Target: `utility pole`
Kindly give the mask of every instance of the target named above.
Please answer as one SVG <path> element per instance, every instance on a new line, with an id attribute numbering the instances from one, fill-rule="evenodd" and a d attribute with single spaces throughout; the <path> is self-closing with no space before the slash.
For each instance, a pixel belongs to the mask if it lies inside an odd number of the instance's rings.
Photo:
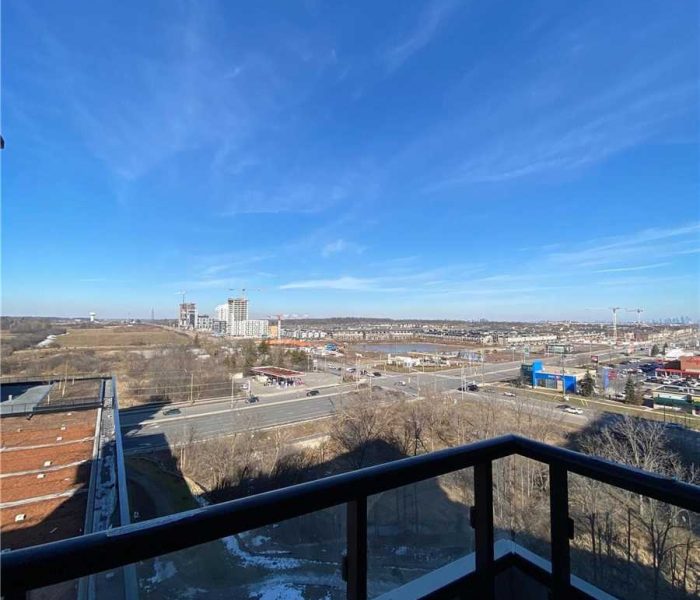
<path id="1" fill-rule="evenodd" d="M 566 401 L 566 390 L 565 379 L 564 352 L 562 352 L 560 356 L 560 364 L 561 372 L 562 386 L 563 400 Z"/>
<path id="2" fill-rule="evenodd" d="M 234 403 L 234 377 L 232 373 L 231 375 L 231 409 L 233 409 Z"/>
<path id="3" fill-rule="evenodd" d="M 482 387 L 484 386 L 485 382 L 485 374 L 484 370 L 485 368 L 485 355 L 482 350 L 481 357 L 481 375 L 482 375 L 481 379 Z"/>
<path id="4" fill-rule="evenodd" d="M 193 396 L 193 386 L 194 374 L 192 371 L 191 375 L 190 394 L 190 404 L 192 404 L 194 403 Z"/>

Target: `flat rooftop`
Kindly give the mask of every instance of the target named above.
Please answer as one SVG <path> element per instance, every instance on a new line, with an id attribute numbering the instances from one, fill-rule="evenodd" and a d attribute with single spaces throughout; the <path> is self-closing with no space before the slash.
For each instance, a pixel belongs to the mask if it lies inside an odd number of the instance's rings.
<path id="1" fill-rule="evenodd" d="M 24 412 L 32 410 L 48 396 L 53 386 L 51 383 L 44 384 L 36 383 L 5 383 L 0 386 L 0 415 L 11 414 L 15 412 Z"/>
<path id="2" fill-rule="evenodd" d="M 2 440 L 0 448 L 0 528 L 4 548 L 15 549 L 58 540 L 82 534 L 85 520 L 96 424 L 98 412 L 95 408 L 57 412 L 2 416 Z"/>
<path id="3" fill-rule="evenodd" d="M 270 366 L 264 366 L 262 367 L 256 367 L 251 369 L 251 371 L 257 374 L 265 375 L 275 377 L 299 377 L 304 375 L 304 373 L 300 371 L 278 367 Z"/>

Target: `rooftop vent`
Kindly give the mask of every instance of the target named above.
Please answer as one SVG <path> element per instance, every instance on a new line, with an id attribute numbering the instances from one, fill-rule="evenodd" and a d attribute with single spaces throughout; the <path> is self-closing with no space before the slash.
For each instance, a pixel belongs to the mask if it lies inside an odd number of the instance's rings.
<path id="1" fill-rule="evenodd" d="M 66 426 L 65 425 L 61 425 L 60 429 L 61 431 L 65 431 L 66 430 Z"/>
<path id="2" fill-rule="evenodd" d="M 44 473 L 40 473 L 37 475 L 37 479 L 41 479 L 45 478 L 45 474 Z"/>
<path id="3" fill-rule="evenodd" d="M 58 436 L 56 439 L 57 442 L 59 442 L 63 440 L 63 437 L 62 436 Z"/>
<path id="4" fill-rule="evenodd" d="M 15 515 L 15 522 L 21 522 L 25 520 L 26 518 L 26 514 L 22 513 Z"/>
<path id="5" fill-rule="evenodd" d="M 51 460 L 48 460 L 44 462 L 44 467 L 48 467 L 51 466 L 52 462 Z"/>

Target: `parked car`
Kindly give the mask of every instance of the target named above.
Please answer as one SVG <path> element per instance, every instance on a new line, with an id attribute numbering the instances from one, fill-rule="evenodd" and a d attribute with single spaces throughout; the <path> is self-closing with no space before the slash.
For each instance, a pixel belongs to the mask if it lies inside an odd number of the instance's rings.
<path id="1" fill-rule="evenodd" d="M 314 390 L 316 389 L 307 391 L 306 395 L 307 397 L 316 396 L 320 394 L 319 390 Z"/>
<path id="2" fill-rule="evenodd" d="M 467 387 L 468 391 L 478 391 L 479 389 L 477 385 L 475 384 L 469 384 Z"/>
<path id="3" fill-rule="evenodd" d="M 381 372 L 376 371 L 372 374 L 376 377 L 380 377 L 382 375 Z"/>
<path id="4" fill-rule="evenodd" d="M 395 382 L 395 385 L 404 386 L 408 385 L 407 384 L 407 382 L 403 380 L 402 380 Z"/>
<path id="5" fill-rule="evenodd" d="M 173 415 L 177 415 L 181 414 L 181 410 L 178 408 L 168 408 L 163 411 L 163 415 L 168 416 Z"/>
<path id="6" fill-rule="evenodd" d="M 581 415 L 583 414 L 583 410 L 579 408 L 571 406 L 567 406 L 562 410 L 565 412 L 570 414 Z"/>
<path id="7" fill-rule="evenodd" d="M 258 403 L 259 401 L 259 397 L 255 396 L 251 396 L 245 399 L 245 403 L 248 404 Z"/>
<path id="8" fill-rule="evenodd" d="M 515 397 L 516 395 L 515 393 L 506 391 L 506 392 L 503 393 L 504 396 L 511 397 Z"/>

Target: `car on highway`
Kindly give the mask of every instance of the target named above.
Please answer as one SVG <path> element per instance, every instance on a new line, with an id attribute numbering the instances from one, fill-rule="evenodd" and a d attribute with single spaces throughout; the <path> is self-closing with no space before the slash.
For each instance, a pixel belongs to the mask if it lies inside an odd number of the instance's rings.
<path id="1" fill-rule="evenodd" d="M 479 390 L 479 389 L 478 385 L 472 383 L 467 386 L 467 390 L 470 391 L 474 392 Z"/>
<path id="2" fill-rule="evenodd" d="M 245 403 L 248 404 L 258 403 L 259 401 L 259 397 L 255 396 L 251 396 L 245 399 Z"/>
<path id="3" fill-rule="evenodd" d="M 316 396 L 320 394 L 319 390 L 314 390 L 316 389 L 307 391 L 306 395 L 307 397 Z"/>
<path id="4" fill-rule="evenodd" d="M 511 397 L 515 397 L 516 395 L 515 393 L 506 391 L 506 392 L 503 393 L 504 396 Z"/>
<path id="5" fill-rule="evenodd" d="M 571 406 L 564 406 L 563 411 L 569 414 L 581 415 L 583 414 L 583 410 L 579 408 Z"/>
<path id="6" fill-rule="evenodd" d="M 380 377 L 382 375 L 381 372 L 376 371 L 371 374 L 376 377 Z"/>
<path id="7" fill-rule="evenodd" d="M 395 385 L 402 386 L 406 386 L 407 384 L 407 382 L 403 380 L 402 380 L 395 382 Z"/>
<path id="8" fill-rule="evenodd" d="M 173 408 L 175 407 L 163 410 L 163 415 L 168 416 L 181 414 L 181 410 L 178 408 Z"/>

